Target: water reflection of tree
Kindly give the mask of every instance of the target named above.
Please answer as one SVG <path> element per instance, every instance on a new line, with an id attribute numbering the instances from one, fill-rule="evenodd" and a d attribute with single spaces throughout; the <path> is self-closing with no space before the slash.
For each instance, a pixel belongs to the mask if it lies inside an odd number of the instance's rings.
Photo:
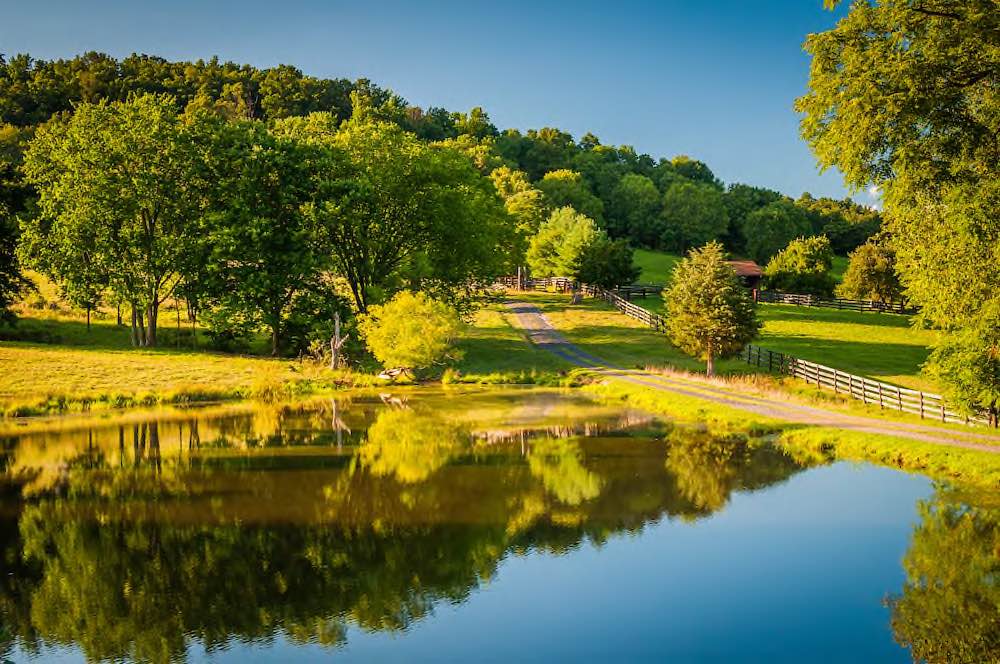
<path id="1" fill-rule="evenodd" d="M 897 641 L 910 649 L 915 660 L 931 662 L 1000 662 L 1000 508 L 972 507 L 955 498 L 947 488 L 939 487 L 934 498 L 919 505 L 920 519 L 904 562 L 906 580 L 901 594 L 889 599 L 892 626 Z"/>
<path id="2" fill-rule="evenodd" d="M 704 428 L 674 427 L 668 435 L 668 452 L 666 468 L 676 479 L 679 490 L 698 510 L 707 513 L 718 511 L 726 505 L 732 493 L 737 490 L 752 490 L 782 481 L 798 470 L 800 466 L 783 452 L 769 445 L 749 442 L 743 435 L 717 435 Z"/>
<path id="3" fill-rule="evenodd" d="M 411 484 L 421 482 L 443 466 L 466 446 L 468 434 L 455 425 L 427 414 L 420 414 L 411 410 L 395 410 L 389 409 L 379 413 L 368 429 L 366 439 L 359 449 L 359 457 L 363 466 L 371 473 L 377 476 L 391 476 L 401 482 Z"/>
<path id="4" fill-rule="evenodd" d="M 541 439 L 531 442 L 528 454 L 528 461 L 531 474 L 540 479 L 546 490 L 552 494 L 560 502 L 570 506 L 575 506 L 600 495 L 602 483 L 601 477 L 584 466 L 582 452 L 577 441 L 572 439 Z"/>
<path id="5" fill-rule="evenodd" d="M 418 410 L 382 410 L 362 438 L 354 465 L 296 466 L 296 473 L 272 473 L 269 466 L 199 462 L 192 467 L 183 428 L 139 434 L 139 455 L 129 429 L 120 450 L 116 440 L 102 445 L 58 487 L 26 503 L 6 547 L 0 579 L 0 623 L 23 644 L 78 644 L 90 659 L 132 658 L 151 661 L 181 658 L 193 638 L 214 649 L 234 639 L 264 642 L 280 634 L 299 642 L 342 644 L 349 624 L 372 630 L 399 630 L 427 615 L 441 601 L 460 602 L 496 572 L 499 561 L 512 552 L 572 550 L 587 540 L 598 544 L 619 533 L 635 533 L 666 516 L 699 517 L 725 504 L 731 490 L 760 487 L 784 479 L 800 468 L 785 456 L 735 440 L 715 440 L 708 433 L 674 429 L 667 442 L 648 438 L 581 437 L 488 444 L 474 443 L 467 429 Z M 298 427 L 288 418 L 279 425 L 285 440 L 299 440 Z M 199 428 L 202 443 L 219 432 Z"/>

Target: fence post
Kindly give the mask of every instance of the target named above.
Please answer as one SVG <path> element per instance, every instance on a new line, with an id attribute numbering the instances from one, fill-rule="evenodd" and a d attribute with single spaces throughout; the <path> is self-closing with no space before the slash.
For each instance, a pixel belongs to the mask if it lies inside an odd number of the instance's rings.
<path id="1" fill-rule="evenodd" d="M 883 398 L 883 391 L 882 384 L 880 381 L 878 384 L 878 394 L 880 409 L 884 409 Z"/>
<path id="2" fill-rule="evenodd" d="M 921 390 L 919 393 L 919 406 L 920 416 L 922 420 L 924 417 L 924 394 Z"/>
<path id="3" fill-rule="evenodd" d="M 769 350 L 768 351 L 768 368 L 769 372 L 773 372 L 773 351 Z"/>
<path id="4" fill-rule="evenodd" d="M 945 404 L 943 400 L 940 401 L 941 419 L 942 423 L 946 423 L 946 415 Z"/>

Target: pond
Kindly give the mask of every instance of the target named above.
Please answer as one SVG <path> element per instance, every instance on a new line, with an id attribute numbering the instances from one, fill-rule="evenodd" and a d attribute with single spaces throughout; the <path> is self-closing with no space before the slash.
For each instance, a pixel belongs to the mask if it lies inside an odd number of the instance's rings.
<path id="1" fill-rule="evenodd" d="M 0 464 L 0 656 L 13 661 L 554 661 L 719 660 L 985 661 L 1000 656 L 999 509 L 927 478 L 873 466 L 791 456 L 764 440 L 675 423 L 564 391 L 463 388 L 366 395 L 280 406 L 248 405 L 168 411 L 85 422 L 71 419 L 2 436 Z"/>

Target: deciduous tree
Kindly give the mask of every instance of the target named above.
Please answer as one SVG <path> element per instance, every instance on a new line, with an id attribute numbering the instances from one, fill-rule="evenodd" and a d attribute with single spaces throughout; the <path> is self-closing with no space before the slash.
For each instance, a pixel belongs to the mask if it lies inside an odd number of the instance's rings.
<path id="1" fill-rule="evenodd" d="M 728 215 L 724 205 L 722 192 L 713 186 L 685 180 L 672 184 L 664 194 L 662 214 L 664 225 L 660 240 L 663 247 L 675 251 L 683 252 L 721 238 L 726 232 L 728 225 Z"/>
<path id="2" fill-rule="evenodd" d="M 536 185 L 544 194 L 547 206 L 552 210 L 562 207 L 569 206 L 584 215 L 592 219 L 600 225 L 603 221 L 603 203 L 589 190 L 580 173 L 564 169 L 547 173 Z"/>
<path id="3" fill-rule="evenodd" d="M 199 162 L 188 131 L 180 120 L 172 97 L 145 95 L 123 102 L 80 105 L 68 120 L 55 122 L 39 129 L 26 154 L 25 171 L 39 191 L 40 215 L 31 221 L 31 234 L 42 237 L 93 239 L 82 246 L 67 242 L 44 243 L 63 254 L 57 260 L 63 265 L 73 264 L 102 275 L 117 298 L 131 304 L 133 343 L 142 346 L 156 346 L 159 306 L 173 294 L 191 258 L 200 255 L 193 247 L 204 240 L 200 223 L 203 198 L 197 189 Z"/>
<path id="4" fill-rule="evenodd" d="M 424 369 L 451 359 L 457 359 L 454 343 L 463 328 L 462 322 L 454 308 L 421 292 L 401 291 L 385 304 L 371 306 L 368 312 L 358 317 L 358 329 L 368 348 L 380 363 L 387 368 Z"/>
<path id="5" fill-rule="evenodd" d="M 769 204 L 751 213 L 746 217 L 743 228 L 747 255 L 759 263 L 764 264 L 796 238 L 811 235 L 811 229 L 809 220 L 804 211 L 788 200 L 780 200 Z"/>
<path id="6" fill-rule="evenodd" d="M 560 276 L 575 278 L 579 275 L 585 255 L 590 246 L 601 237 L 601 233 L 594 221 L 570 207 L 563 207 L 552 212 L 550 216 L 541 226 L 538 232 L 531 240 L 527 254 L 528 265 L 535 277 Z"/>

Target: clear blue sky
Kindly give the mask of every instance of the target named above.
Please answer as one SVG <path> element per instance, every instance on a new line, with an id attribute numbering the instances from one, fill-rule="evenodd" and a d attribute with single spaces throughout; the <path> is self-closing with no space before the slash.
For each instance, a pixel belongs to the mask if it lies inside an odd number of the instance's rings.
<path id="1" fill-rule="evenodd" d="M 398 92 L 411 103 L 464 110 L 481 104 L 500 128 L 557 126 L 578 137 L 591 130 L 606 144 L 629 144 L 656 157 L 684 154 L 705 160 L 721 179 L 771 187 L 795 197 L 803 191 L 839 197 L 846 195 L 838 173 L 819 174 L 812 155 L 798 136 L 798 121 L 791 104 L 805 90 L 809 60 L 800 47 L 806 34 L 829 28 L 838 16 L 822 9 L 822 0 L 695 0 L 554 2 L 515 0 L 504 2 L 339 1 L 287 2 L 141 1 L 2 0 L 0 53 L 28 52 L 39 58 L 68 57 L 92 49 L 120 56 L 139 51 L 172 59 L 222 58 L 264 67 L 286 62 L 318 77 L 367 77 Z M 864 191 L 856 199 L 871 202 Z"/>

